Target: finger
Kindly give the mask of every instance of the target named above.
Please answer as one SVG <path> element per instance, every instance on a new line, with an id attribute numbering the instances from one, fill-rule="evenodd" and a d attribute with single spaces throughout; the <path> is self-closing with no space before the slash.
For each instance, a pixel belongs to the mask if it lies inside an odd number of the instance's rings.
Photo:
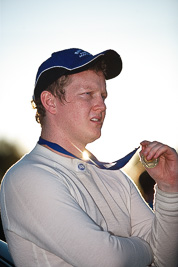
<path id="1" fill-rule="evenodd" d="M 161 144 L 160 142 L 160 146 L 155 152 L 154 158 L 157 158 L 162 156 L 163 155 L 167 157 L 172 156 L 170 155 L 174 156 L 175 154 L 175 150 L 172 148 L 164 144 Z"/>
<path id="2" fill-rule="evenodd" d="M 145 156 L 147 160 L 152 160 L 150 159 L 155 158 L 159 157 L 161 153 L 163 153 L 165 145 L 163 145 L 163 144 L 156 141 L 152 142 L 144 141 L 143 144 L 144 144 L 144 148 L 143 151 L 140 152 Z"/>
<path id="3" fill-rule="evenodd" d="M 151 143 L 148 147 L 144 152 L 147 160 L 150 160 L 154 158 L 155 159 L 161 157 L 163 155 L 167 155 L 167 156 L 172 153 L 172 149 L 166 145 L 155 141 L 156 142 Z"/>
<path id="4" fill-rule="evenodd" d="M 151 148 L 146 157 L 148 161 L 149 160 L 155 158 L 155 159 L 161 156 L 161 153 L 162 155 L 165 151 L 164 145 L 163 145 L 159 143 L 155 145 Z"/>
<path id="5" fill-rule="evenodd" d="M 143 147 L 145 147 L 149 145 L 150 143 L 150 141 L 145 140 L 143 141 L 139 144 Z"/>
<path id="6" fill-rule="evenodd" d="M 140 143 L 141 147 L 141 152 L 145 150 L 146 148 L 150 143 L 150 141 L 145 140 Z"/>
<path id="7" fill-rule="evenodd" d="M 149 154 L 149 152 L 152 148 L 153 147 L 159 143 L 155 141 L 152 142 L 148 141 L 144 141 L 140 143 L 142 147 L 142 153 L 144 151 L 145 156 L 148 152 Z"/>
<path id="8" fill-rule="evenodd" d="M 144 145 L 149 145 L 147 144 L 152 143 L 150 141 L 146 140 L 143 141 L 139 144 Z"/>

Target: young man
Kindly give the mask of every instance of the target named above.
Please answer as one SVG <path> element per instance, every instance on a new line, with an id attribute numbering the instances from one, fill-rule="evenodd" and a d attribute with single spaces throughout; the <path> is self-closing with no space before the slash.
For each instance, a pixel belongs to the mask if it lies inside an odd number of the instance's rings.
<path id="1" fill-rule="evenodd" d="M 140 155 L 145 157 L 147 171 L 157 183 L 155 197 L 155 209 L 154 213 L 143 200 L 133 183 L 119 168 L 123 166 L 123 162 L 118 161 L 111 165 L 99 163 L 91 153 L 86 161 L 82 158 L 87 144 L 99 138 L 106 111 L 105 100 L 107 96 L 106 84 L 105 80 L 116 77 L 121 71 L 122 63 L 119 55 L 111 49 L 94 56 L 85 51 L 77 49 L 69 49 L 55 53 L 40 66 L 37 74 L 34 95 L 34 100 L 37 110 L 36 120 L 42 125 L 41 137 L 34 150 L 27 155 L 8 171 L 3 181 L 1 189 L 1 208 L 3 225 L 8 245 L 16 266 L 58 266 L 105 267 L 155 266 L 177 266 L 178 224 L 178 156 L 175 150 L 158 142 L 143 141 Z M 152 167 L 152 160 L 156 162 Z"/>

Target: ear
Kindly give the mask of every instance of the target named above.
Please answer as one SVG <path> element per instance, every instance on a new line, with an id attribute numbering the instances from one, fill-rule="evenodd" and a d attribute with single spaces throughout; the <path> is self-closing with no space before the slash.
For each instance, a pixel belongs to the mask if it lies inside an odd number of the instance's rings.
<path id="1" fill-rule="evenodd" d="M 45 109 L 52 114 L 56 114 L 56 99 L 54 95 L 48 91 L 43 91 L 41 94 L 41 101 Z"/>

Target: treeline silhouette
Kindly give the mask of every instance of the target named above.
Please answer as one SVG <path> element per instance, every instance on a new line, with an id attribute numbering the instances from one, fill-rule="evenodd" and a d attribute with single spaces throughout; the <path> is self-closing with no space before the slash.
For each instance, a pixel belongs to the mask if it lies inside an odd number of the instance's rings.
<path id="1" fill-rule="evenodd" d="M 23 155 L 23 154 L 18 147 L 14 144 L 10 143 L 5 140 L 0 140 L 0 184 L 1 182 L 3 177 L 7 170 L 20 159 Z M 5 238 L 2 226 L 1 215 L 0 217 L 0 239 L 6 241 Z"/>

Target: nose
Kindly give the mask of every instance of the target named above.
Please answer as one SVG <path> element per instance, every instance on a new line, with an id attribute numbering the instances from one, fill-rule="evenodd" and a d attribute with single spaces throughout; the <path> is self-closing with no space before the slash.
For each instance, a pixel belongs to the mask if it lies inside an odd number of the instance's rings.
<path id="1" fill-rule="evenodd" d="M 105 98 L 104 100 L 102 96 L 99 96 L 99 98 L 98 96 L 96 100 L 95 98 L 95 102 L 93 106 L 93 110 L 97 111 L 98 110 L 101 112 L 105 112 L 106 110 Z"/>

